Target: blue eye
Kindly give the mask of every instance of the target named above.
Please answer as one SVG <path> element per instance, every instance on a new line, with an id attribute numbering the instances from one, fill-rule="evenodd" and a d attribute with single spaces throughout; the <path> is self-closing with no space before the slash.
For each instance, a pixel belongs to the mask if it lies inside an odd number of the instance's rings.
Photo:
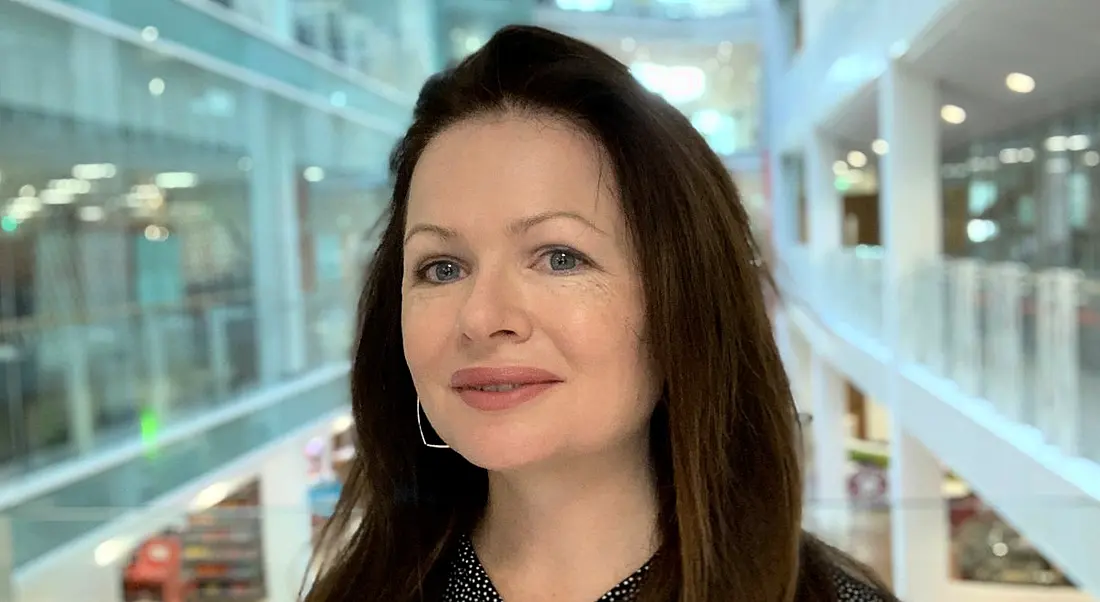
<path id="1" fill-rule="evenodd" d="M 454 261 L 442 260 L 428 264 L 420 270 L 420 277 L 424 280 L 433 283 L 444 283 L 456 280 L 461 277 L 462 273 L 461 266 Z"/>
<path id="2" fill-rule="evenodd" d="M 582 264 L 582 260 L 575 254 L 565 250 L 551 250 L 546 255 L 551 271 L 569 271 L 574 270 Z"/>

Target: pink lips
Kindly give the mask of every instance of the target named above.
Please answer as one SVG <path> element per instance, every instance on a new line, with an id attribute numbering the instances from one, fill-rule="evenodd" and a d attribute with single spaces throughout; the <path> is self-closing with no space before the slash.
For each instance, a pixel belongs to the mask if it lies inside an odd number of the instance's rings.
<path id="1" fill-rule="evenodd" d="M 500 411 L 513 408 L 532 400 L 545 391 L 562 381 L 561 377 L 539 368 L 513 366 L 509 367 L 492 368 L 482 367 L 459 370 L 452 375 L 451 386 L 468 406 L 483 411 Z"/>

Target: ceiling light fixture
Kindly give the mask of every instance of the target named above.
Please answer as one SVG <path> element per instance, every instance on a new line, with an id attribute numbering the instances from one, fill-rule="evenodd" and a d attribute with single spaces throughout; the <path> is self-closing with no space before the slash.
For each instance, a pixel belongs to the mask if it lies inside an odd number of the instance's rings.
<path id="1" fill-rule="evenodd" d="M 1090 144 L 1090 140 L 1088 136 L 1080 134 L 1069 136 L 1066 140 L 1066 148 L 1071 151 L 1082 151 L 1088 148 Z"/>
<path id="2" fill-rule="evenodd" d="M 1005 79 L 1005 85 L 1010 91 L 1021 94 L 1027 94 L 1034 91 L 1036 84 L 1034 78 L 1025 74 L 1017 72 L 1013 72 L 1008 74 Z"/>
<path id="3" fill-rule="evenodd" d="M 961 124 L 967 120 L 967 112 L 962 108 L 956 105 L 946 104 L 941 109 L 941 118 L 947 123 L 955 125 Z"/>
<path id="4" fill-rule="evenodd" d="M 847 153 L 847 161 L 852 167 L 861 168 L 867 165 L 867 157 L 862 151 L 854 150 Z"/>
<path id="5" fill-rule="evenodd" d="M 1058 135 L 1047 138 L 1044 142 L 1044 145 L 1047 151 L 1054 153 L 1063 152 L 1067 151 L 1067 144 L 1068 140 L 1067 136 Z"/>
<path id="6" fill-rule="evenodd" d="M 883 139 L 877 139 L 872 142 L 871 147 L 872 151 L 877 155 L 881 156 L 887 154 L 889 151 L 889 146 L 888 142 Z"/>

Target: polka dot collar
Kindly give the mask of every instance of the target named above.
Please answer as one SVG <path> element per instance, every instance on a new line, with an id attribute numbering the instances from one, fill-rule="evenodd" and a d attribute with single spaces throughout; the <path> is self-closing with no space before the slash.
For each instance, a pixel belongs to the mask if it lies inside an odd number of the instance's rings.
<path id="1" fill-rule="evenodd" d="M 462 537 L 457 552 L 452 560 L 443 602 L 504 602 L 476 555 L 472 542 L 468 537 Z M 628 602 L 634 599 L 643 580 L 651 565 L 651 560 L 595 601 L 596 602 Z"/>

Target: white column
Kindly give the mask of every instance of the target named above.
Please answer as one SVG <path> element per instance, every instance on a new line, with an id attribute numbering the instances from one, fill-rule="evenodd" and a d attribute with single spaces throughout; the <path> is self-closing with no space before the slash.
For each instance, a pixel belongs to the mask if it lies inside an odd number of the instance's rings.
<path id="1" fill-rule="evenodd" d="M 802 188 L 801 175 L 798 171 L 796 161 L 790 157 L 771 150 L 766 155 L 768 170 L 769 201 L 772 241 L 776 247 L 776 256 L 782 258 L 785 251 L 799 242 L 799 210 L 798 197 Z M 774 268 L 781 269 L 782 262 Z"/>
<path id="2" fill-rule="evenodd" d="M 849 517 L 846 478 L 847 392 L 844 380 L 819 352 L 811 349 L 809 360 L 811 406 L 813 414 L 812 424 L 814 456 L 813 501 L 817 527 L 826 537 L 842 535 Z M 838 155 L 837 147 L 828 136 L 816 131 L 808 140 L 804 153 L 804 173 L 810 249 L 814 263 L 841 246 L 843 213 L 842 199 L 834 184 L 833 163 Z M 811 302 L 820 308 L 825 298 L 823 290 L 815 286 Z"/>
<path id="3" fill-rule="evenodd" d="M 437 29 L 436 2 L 429 0 L 404 0 L 398 4 L 398 26 L 401 38 L 400 42 L 404 56 L 401 60 L 409 62 L 406 67 L 413 70 L 405 80 L 414 85 L 432 73 L 438 53 L 436 33 Z M 409 92 L 416 91 L 414 86 Z"/>
<path id="4" fill-rule="evenodd" d="M 827 536 L 841 534 L 848 523 L 849 509 L 847 486 L 847 391 L 845 378 L 830 365 L 822 354 L 811 351 L 810 376 L 813 414 L 812 431 L 814 452 L 811 511 L 817 522 L 816 526 Z"/>
<path id="5" fill-rule="evenodd" d="M 937 459 L 918 441 L 904 431 L 898 420 L 892 423 L 891 434 L 889 482 L 891 509 L 892 570 L 895 593 L 906 602 L 933 602 L 944 600 L 949 578 L 950 540 L 948 509 L 943 498 L 944 471 Z"/>
<path id="6" fill-rule="evenodd" d="M 264 0 L 265 10 L 267 17 L 265 20 L 280 39 L 287 41 L 292 41 L 295 37 L 295 23 L 294 6 L 295 0 Z"/>
<path id="7" fill-rule="evenodd" d="M 308 464 L 303 445 L 287 445 L 267 460 L 261 472 L 260 489 L 260 501 L 262 508 L 262 533 L 267 602 L 296 602 L 312 551 L 312 526 L 308 500 L 309 490 L 307 480 Z"/>
<path id="8" fill-rule="evenodd" d="M 792 328 L 787 328 L 791 355 L 791 364 L 787 367 L 790 375 L 792 391 L 799 411 L 812 414 L 814 410 L 813 405 L 813 392 L 811 379 L 813 350 L 811 345 L 802 332 Z"/>
<path id="9" fill-rule="evenodd" d="M 116 40 L 99 32 L 81 27 L 73 27 L 72 32 L 72 43 L 70 53 L 70 75 L 73 87 L 71 100 L 73 113 L 78 120 L 103 124 L 114 125 L 119 122 L 119 92 L 122 84 L 119 72 L 119 57 Z"/>
<path id="10" fill-rule="evenodd" d="M 803 48 L 807 47 L 816 40 L 821 28 L 829 13 L 835 6 L 837 0 L 800 0 L 800 7 L 803 37 Z"/>
<path id="11" fill-rule="evenodd" d="M 885 251 L 884 298 L 884 318 L 888 342 L 898 342 L 899 328 L 904 317 L 900 295 L 903 283 L 921 263 L 940 257 L 943 233 L 939 102 L 939 94 L 936 83 L 911 72 L 903 65 L 894 62 L 879 81 L 879 129 L 881 137 L 889 143 L 889 152 L 879 159 L 880 177 L 880 224 Z"/>
<path id="12" fill-rule="evenodd" d="M 805 148 L 804 166 L 810 245 L 816 255 L 838 249 L 842 244 L 844 211 L 842 194 L 836 189 L 833 165 L 840 154 L 836 145 L 825 133 L 815 132 L 810 138 Z"/>
<path id="13" fill-rule="evenodd" d="M 272 383 L 287 374 L 300 372 L 305 367 L 306 345 L 304 297 L 301 284 L 301 250 L 299 231 L 297 172 L 294 149 L 295 116 L 289 111 L 280 111 L 280 106 L 263 91 L 251 90 L 246 118 L 249 131 L 249 150 L 252 166 L 249 185 L 252 236 L 253 278 L 261 382 Z"/>
<path id="14" fill-rule="evenodd" d="M 885 340 L 890 348 L 897 350 L 902 343 L 904 321 L 912 318 L 905 313 L 904 286 L 923 262 L 936 259 L 942 252 L 942 196 L 940 174 L 940 101 L 936 83 L 911 72 L 903 65 L 893 62 L 879 82 L 879 133 L 889 144 L 890 152 L 880 158 L 880 218 L 885 251 L 883 296 Z M 886 402 L 895 411 L 891 431 L 890 493 L 894 584 L 900 598 L 913 602 L 941 600 L 948 581 L 949 540 L 947 508 L 941 492 L 945 473 L 936 458 L 904 430 L 904 418 L 897 415 L 900 366 L 895 353 L 894 385 Z"/>

